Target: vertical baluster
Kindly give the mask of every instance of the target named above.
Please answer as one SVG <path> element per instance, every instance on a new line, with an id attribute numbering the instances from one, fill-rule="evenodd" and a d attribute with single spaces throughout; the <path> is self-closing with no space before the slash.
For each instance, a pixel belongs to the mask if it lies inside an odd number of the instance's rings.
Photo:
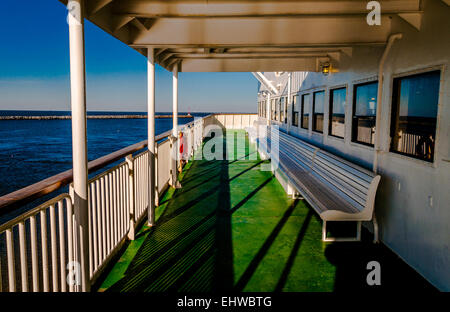
<path id="1" fill-rule="evenodd" d="M 100 178 L 100 185 L 101 189 L 100 194 L 101 192 L 101 212 L 102 228 L 101 232 L 102 248 L 102 258 L 105 259 L 106 257 L 106 246 L 107 242 L 106 233 L 106 220 L 105 195 L 105 177 Z"/>
<path id="2" fill-rule="evenodd" d="M 58 292 L 58 284 L 57 253 L 56 228 L 55 207 L 56 206 L 52 205 L 49 207 L 50 215 L 50 230 L 51 244 L 52 272 L 53 292 Z"/>
<path id="3" fill-rule="evenodd" d="M 127 203 L 128 196 L 128 192 L 127 188 L 128 182 L 127 184 L 127 179 L 128 173 L 127 175 L 128 167 L 127 165 L 124 165 L 123 170 L 123 175 L 122 179 L 123 183 L 124 201 L 123 199 L 124 207 L 123 217 L 124 233 L 122 234 L 126 235 L 127 233 L 129 221 L 128 206 L 128 201 Z"/>
<path id="4" fill-rule="evenodd" d="M 125 172 L 126 166 L 122 166 L 124 167 L 121 167 L 121 182 L 122 202 L 123 207 L 122 212 L 122 227 L 123 229 L 121 237 L 123 237 L 126 232 L 126 222 L 124 221 L 128 220 L 125 218 L 126 214 L 127 207 L 126 202 L 126 188 Z"/>
<path id="5" fill-rule="evenodd" d="M 68 262 L 70 263 L 75 261 L 74 252 L 74 235 L 73 214 L 73 206 L 71 200 L 67 202 L 67 223 L 68 255 Z M 69 290 L 70 292 L 74 292 L 74 285 L 70 284 L 69 286 Z"/>
<path id="6" fill-rule="evenodd" d="M 19 243 L 20 249 L 21 271 L 22 292 L 28 292 L 28 272 L 27 259 L 26 246 L 25 229 L 25 225 L 23 221 L 19 223 Z"/>
<path id="7" fill-rule="evenodd" d="M 134 192 L 134 178 L 136 171 L 134 164 L 134 160 L 132 155 L 128 155 L 126 159 L 127 163 L 126 169 L 127 175 L 127 202 L 128 210 L 127 217 L 129 226 L 128 233 L 128 237 L 131 241 L 135 239 L 135 230 L 136 212 Z"/>
<path id="8" fill-rule="evenodd" d="M 68 199 L 63 200 L 58 201 L 58 216 L 59 238 L 59 247 L 60 253 L 59 251 L 60 263 L 60 283 L 62 293 L 67 291 L 66 283 L 65 256 L 65 251 L 66 253 L 65 246 L 65 239 L 64 216 L 64 203 L 65 201 L 67 206 L 67 203 Z"/>
<path id="9" fill-rule="evenodd" d="M 96 194 L 98 186 L 97 183 L 91 183 L 91 195 L 90 199 L 91 203 L 91 209 L 90 209 L 92 217 L 91 237 L 92 241 L 93 261 L 92 271 L 91 274 L 96 271 L 99 261 L 98 263 L 97 234 L 98 230 L 97 225 L 97 220 L 98 216 L 97 215 Z"/>
<path id="10" fill-rule="evenodd" d="M 145 156 L 145 160 L 143 168 L 145 175 L 146 178 L 144 187 L 145 189 L 145 202 L 148 203 L 150 199 L 149 198 L 148 186 L 150 182 L 150 175 L 148 168 L 149 164 L 149 152 L 147 152 L 147 154 Z M 155 171 L 150 174 L 154 174 L 155 174 L 158 172 L 158 168 L 155 167 Z M 145 205 L 145 211 L 147 211 L 147 205 Z M 155 190 L 152 191 L 155 192 Z"/>
<path id="11" fill-rule="evenodd" d="M 106 222 L 107 248 L 107 254 L 109 255 L 110 252 L 112 248 L 111 245 L 112 245 L 111 240 L 111 176 L 109 173 L 105 178 L 106 185 L 105 186 L 105 190 L 106 210 Z"/>
<path id="12" fill-rule="evenodd" d="M 30 217 L 30 228 L 31 250 L 32 269 L 33 291 L 38 293 L 39 289 L 39 275 L 38 266 L 37 239 L 36 222 L 36 218 L 34 215 Z"/>
<path id="13" fill-rule="evenodd" d="M 140 198 L 141 196 L 142 214 L 146 209 L 146 205 L 147 199 L 146 201 L 148 191 L 146 191 L 146 178 L 147 176 L 144 169 L 147 168 L 148 164 L 146 164 L 147 158 L 145 155 L 143 155 L 141 161 L 141 191 Z"/>
<path id="14" fill-rule="evenodd" d="M 139 185 L 139 191 L 137 195 L 139 199 L 139 216 L 141 216 L 143 208 L 142 193 L 142 156 L 140 156 L 139 159 L 139 177 L 138 181 Z"/>
<path id="15" fill-rule="evenodd" d="M 88 221 L 90 226 L 89 227 L 88 235 L 89 255 L 89 272 L 90 276 L 92 275 L 94 268 L 94 257 L 92 249 L 93 249 L 93 238 L 92 234 L 93 226 L 93 215 L 92 211 L 93 209 L 92 200 L 93 196 L 92 195 L 92 191 L 93 185 L 89 183 L 88 188 Z M 76 226 L 79 227 L 79 225 Z M 85 245 L 84 248 L 86 247 Z"/>
<path id="16" fill-rule="evenodd" d="M 3 285 L 2 270 L 2 264 L 1 255 L 0 258 L 0 293 L 3 292 Z"/>
<path id="17" fill-rule="evenodd" d="M 143 178 L 142 169 L 143 157 L 142 155 L 139 159 L 139 195 L 138 193 L 139 198 L 140 216 L 141 216 L 143 209 L 144 211 L 143 202 Z"/>
<path id="18" fill-rule="evenodd" d="M 118 234 L 117 239 L 117 243 L 120 241 L 121 237 L 121 231 L 122 233 L 121 224 L 122 219 L 121 212 L 122 214 L 122 209 L 121 196 L 122 198 L 121 189 L 121 169 L 120 167 L 117 171 L 116 179 L 117 183 L 117 231 Z"/>
<path id="19" fill-rule="evenodd" d="M 112 250 L 115 246 L 117 241 L 117 209 L 116 190 L 116 184 L 117 186 L 116 179 L 116 173 L 114 170 L 112 173 L 112 199 L 112 210 L 113 218 L 112 227 L 113 237 L 113 241 Z"/>
<path id="20" fill-rule="evenodd" d="M 7 253 L 8 275 L 9 287 L 9 291 L 11 292 L 15 292 L 16 290 L 16 285 L 15 266 L 14 245 L 12 228 L 6 230 Z"/>
<path id="21" fill-rule="evenodd" d="M 120 200 L 119 181 L 119 174 L 118 170 L 115 170 L 115 219 L 116 217 L 115 228 L 116 235 L 115 242 L 115 247 L 118 244 L 120 235 L 119 224 L 120 226 Z"/>
<path id="22" fill-rule="evenodd" d="M 138 172 L 137 170 L 138 177 L 137 182 L 136 182 L 138 186 L 137 191 L 136 197 L 139 204 L 139 215 L 140 217 L 143 209 L 142 206 L 142 174 L 141 169 L 142 157 L 140 156 L 138 160 Z"/>
<path id="23" fill-rule="evenodd" d="M 102 219 L 101 214 L 101 207 L 100 180 L 96 180 L 96 193 L 97 221 L 97 231 L 95 236 L 97 241 L 97 245 L 98 265 L 100 265 L 103 261 L 102 256 L 102 252 L 101 223 Z"/>
<path id="24" fill-rule="evenodd" d="M 43 288 L 44 292 L 48 292 L 49 290 L 49 282 L 48 261 L 48 255 L 47 234 L 47 216 L 46 209 L 42 209 L 40 213 L 41 233 L 41 255 L 42 259 L 43 281 Z"/>
<path id="25" fill-rule="evenodd" d="M 127 224 L 126 225 L 128 218 L 126 217 L 127 215 L 127 206 L 128 206 L 126 201 L 127 197 L 126 185 L 126 171 L 127 167 L 125 164 L 122 169 L 122 181 L 123 199 L 123 203 L 124 207 L 123 212 L 123 235 L 126 234 Z"/>
<path id="26" fill-rule="evenodd" d="M 119 215 L 119 227 L 118 225 L 119 233 L 119 241 L 121 240 L 123 232 L 123 184 L 123 178 L 122 180 L 123 172 L 123 168 L 121 165 L 118 169 L 118 191 L 119 197 L 118 195 L 119 201 L 119 211 L 118 209 Z"/>
<path id="27" fill-rule="evenodd" d="M 124 234 L 125 236 L 128 232 L 129 226 L 129 204 L 128 197 L 129 199 L 128 192 L 128 166 L 129 165 L 125 164 L 123 170 L 123 175 L 124 203 L 124 208 L 125 206 L 124 213 Z"/>

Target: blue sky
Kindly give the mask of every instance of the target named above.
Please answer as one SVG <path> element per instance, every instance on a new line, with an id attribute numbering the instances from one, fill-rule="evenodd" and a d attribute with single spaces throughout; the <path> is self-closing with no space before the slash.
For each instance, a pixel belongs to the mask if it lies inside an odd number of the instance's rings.
<path id="1" fill-rule="evenodd" d="M 70 110 L 68 31 L 66 20 L 66 8 L 58 0 L 21 1 L 5 0 L 0 2 L 0 110 Z M 88 110 L 115 111 L 146 111 L 146 58 L 88 22 L 85 27 L 86 47 L 87 99 Z M 179 110 L 195 112 L 256 112 L 256 96 L 257 80 L 249 73 L 179 73 Z M 156 111 L 170 111 L 172 106 L 172 82 L 170 73 L 158 66 L 156 72 Z"/>

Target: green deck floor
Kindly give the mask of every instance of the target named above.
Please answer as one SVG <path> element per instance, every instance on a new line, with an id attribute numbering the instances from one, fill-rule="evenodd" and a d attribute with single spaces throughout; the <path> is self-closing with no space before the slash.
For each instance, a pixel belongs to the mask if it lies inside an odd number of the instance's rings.
<path id="1" fill-rule="evenodd" d="M 366 288 L 366 263 L 374 259 L 381 263 L 383 270 L 382 285 L 394 288 L 402 284 L 400 278 L 408 283 L 407 288 L 430 287 L 426 282 L 382 245 L 375 246 L 369 242 L 355 243 L 326 244 L 321 242 L 321 221 L 304 201 L 289 199 L 281 186 L 270 172 L 260 170 L 261 161 L 252 145 L 247 141 L 246 147 L 234 148 L 235 159 L 219 161 L 195 160 L 188 164 L 181 179 L 182 188 L 178 190 L 169 190 L 161 200 L 161 205 L 156 209 L 157 225 L 151 229 L 144 225 L 138 234 L 137 239 L 129 244 L 123 254 L 99 286 L 99 291 L 215 291 L 227 290 L 242 291 L 327 291 Z M 233 145 L 230 136 L 245 135 L 243 131 L 228 131 L 224 145 L 231 151 Z"/>

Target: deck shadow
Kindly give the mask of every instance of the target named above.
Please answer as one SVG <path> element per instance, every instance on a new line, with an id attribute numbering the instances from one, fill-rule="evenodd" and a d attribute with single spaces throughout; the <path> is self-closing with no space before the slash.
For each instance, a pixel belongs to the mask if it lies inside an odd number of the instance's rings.
<path id="1" fill-rule="evenodd" d="M 107 291 L 216 291 L 231 289 L 233 282 L 233 272 L 230 211 L 230 197 L 228 169 L 228 161 L 217 161 L 205 172 L 201 169 L 202 161 L 196 161 L 190 170 L 200 170 L 208 181 L 202 184 L 202 191 L 200 195 L 196 192 L 186 193 L 193 189 L 190 185 L 196 183 L 195 178 L 187 182 L 183 180 L 183 188 L 176 191 L 173 197 L 168 200 L 165 210 L 157 222 L 155 227 L 145 240 L 129 264 L 123 277 Z M 216 179 L 208 179 L 208 177 L 219 177 Z"/>

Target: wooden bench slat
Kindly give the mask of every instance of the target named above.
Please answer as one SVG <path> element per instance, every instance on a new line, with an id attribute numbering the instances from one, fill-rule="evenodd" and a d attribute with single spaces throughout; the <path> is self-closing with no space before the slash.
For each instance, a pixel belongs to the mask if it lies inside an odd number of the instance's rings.
<path id="1" fill-rule="evenodd" d="M 327 210 L 336 210 L 348 213 L 356 213 L 360 211 L 345 201 L 338 197 L 321 183 L 309 173 L 303 170 L 299 170 L 291 160 L 283 155 L 280 163 L 280 167 L 286 169 L 283 171 L 290 171 L 294 173 L 291 177 L 295 185 L 301 192 L 303 196 L 308 197 L 311 205 L 319 214 Z"/>

